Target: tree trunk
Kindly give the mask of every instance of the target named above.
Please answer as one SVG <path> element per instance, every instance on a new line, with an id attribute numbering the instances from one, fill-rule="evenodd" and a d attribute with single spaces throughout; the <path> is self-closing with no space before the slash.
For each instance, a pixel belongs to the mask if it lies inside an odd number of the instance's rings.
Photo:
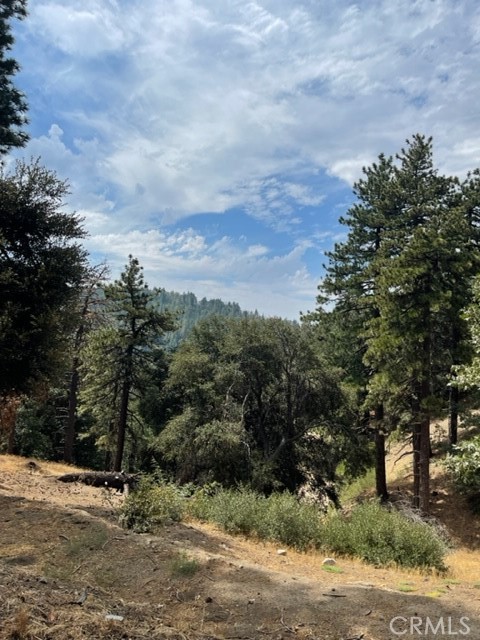
<path id="1" fill-rule="evenodd" d="M 128 416 L 129 399 L 131 388 L 133 351 L 133 347 L 131 344 L 127 349 L 125 361 L 125 376 L 122 386 L 119 417 L 117 425 L 117 443 L 114 464 L 114 471 L 120 471 L 122 468 L 126 432 Z"/>
<path id="2" fill-rule="evenodd" d="M 15 454 L 15 449 L 16 421 L 18 409 L 20 404 L 20 397 L 14 394 L 0 397 L 0 426 L 2 431 L 7 434 L 7 454 Z"/>
<path id="3" fill-rule="evenodd" d="M 127 377 L 123 383 L 119 418 L 117 428 L 117 441 L 114 465 L 114 471 L 121 471 L 125 444 L 126 427 L 127 423 L 129 398 L 130 392 L 130 383 Z"/>
<path id="4" fill-rule="evenodd" d="M 134 489 L 138 483 L 139 479 L 138 475 L 110 472 L 84 472 L 86 473 L 68 474 L 57 477 L 57 480 L 68 483 L 75 482 L 79 482 L 96 487 L 101 487 L 114 488 L 122 492 L 124 491 L 125 486 L 127 486 Z"/>
<path id="5" fill-rule="evenodd" d="M 416 420 L 413 426 L 412 442 L 413 452 L 413 506 L 418 509 L 420 506 L 420 459 L 421 437 L 421 428 L 419 423 Z"/>
<path id="6" fill-rule="evenodd" d="M 68 401 L 68 415 L 65 433 L 64 451 L 63 458 L 65 462 L 72 463 L 76 430 L 77 407 L 78 401 L 79 373 L 78 371 L 79 363 L 78 355 L 73 358 L 72 373 L 70 381 Z"/>
<path id="7" fill-rule="evenodd" d="M 430 509 L 430 420 L 429 415 L 425 415 L 420 426 L 420 458 L 419 462 L 420 474 L 420 496 L 419 505 L 420 509 L 423 513 L 428 514 Z"/>
<path id="8" fill-rule="evenodd" d="M 384 417 L 384 409 L 382 403 L 375 408 L 375 464 L 376 486 L 376 493 L 382 502 L 386 502 L 389 497 L 387 486 L 385 457 L 386 458 L 385 442 L 386 440 L 385 434 L 382 429 L 382 424 Z"/>
<path id="9" fill-rule="evenodd" d="M 453 445 L 457 444 L 458 438 L 458 412 L 459 394 L 459 390 L 457 386 L 451 386 L 449 389 L 449 416 L 448 425 L 449 443 Z"/>

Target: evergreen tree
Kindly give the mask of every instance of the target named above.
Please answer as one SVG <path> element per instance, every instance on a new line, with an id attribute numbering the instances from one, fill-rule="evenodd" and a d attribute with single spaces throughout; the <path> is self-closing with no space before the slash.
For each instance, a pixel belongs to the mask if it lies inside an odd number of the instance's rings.
<path id="1" fill-rule="evenodd" d="M 104 281 L 108 271 L 106 265 L 101 265 L 89 269 L 81 287 L 81 292 L 78 299 L 76 315 L 76 326 L 71 338 L 71 369 L 69 373 L 68 396 L 68 412 L 65 429 L 65 435 L 63 459 L 69 463 L 73 463 L 76 429 L 79 387 L 80 383 L 80 368 L 83 348 L 88 334 L 106 320 L 103 313 L 103 293 L 100 287 Z"/>
<path id="2" fill-rule="evenodd" d="M 377 295 L 379 270 L 378 259 L 381 253 L 388 255 L 393 247 L 386 247 L 384 242 L 390 229 L 394 226 L 401 210 L 401 203 L 396 192 L 388 188 L 392 181 L 394 173 L 393 158 L 381 154 L 378 163 L 363 169 L 364 177 L 353 186 L 357 201 L 339 221 L 350 229 L 346 242 L 335 245 L 334 251 L 328 254 L 329 262 L 326 277 L 319 288 L 321 293 L 318 302 L 322 304 L 333 297 L 336 303 L 336 319 L 342 324 L 343 332 L 350 335 L 349 343 L 355 343 L 356 364 L 350 363 L 349 371 L 356 370 L 355 383 L 359 391 L 359 411 L 375 435 L 376 461 L 376 483 L 377 495 L 385 501 L 388 497 L 385 464 L 385 435 L 388 431 L 385 419 L 383 398 L 378 397 L 375 403 L 365 403 L 369 377 L 373 374 L 372 369 L 361 364 L 366 349 L 365 330 L 371 319 L 378 318 L 380 313 Z M 316 319 L 326 319 L 323 314 Z"/>
<path id="3" fill-rule="evenodd" d="M 63 362 L 66 343 L 74 323 L 76 300 L 87 269 L 87 254 L 78 242 L 85 234 L 78 216 L 64 212 L 65 198 L 68 192 L 67 184 L 59 180 L 56 175 L 36 162 L 30 165 L 19 161 L 13 173 L 0 172 L 0 363 L 0 394 L 30 392 L 40 380 L 54 378 Z"/>
<path id="4" fill-rule="evenodd" d="M 13 59 L 8 57 L 8 53 L 12 48 L 14 40 L 11 30 L 10 22 L 12 18 L 24 19 L 27 14 L 26 7 L 26 0 L 0 0 L 0 155 L 7 153 L 12 148 L 25 146 L 29 136 L 21 129 L 28 123 L 25 115 L 27 108 L 25 97 L 13 84 L 12 78 L 19 69 L 18 63 Z"/>
<path id="5" fill-rule="evenodd" d="M 365 171 L 367 177 L 355 188 L 359 200 L 344 221 L 350 226 L 349 238 L 332 252 L 323 290 L 329 294 L 340 294 L 339 307 L 356 308 L 363 315 L 359 329 L 364 342 L 364 362 L 367 367 L 368 380 L 365 407 L 373 411 L 376 419 L 389 420 L 393 425 L 408 421 L 412 434 L 414 465 L 414 503 L 428 511 L 429 497 L 430 418 L 433 412 L 440 413 L 452 365 L 460 358 L 465 342 L 465 328 L 460 315 L 461 301 L 469 298 L 470 277 L 478 267 L 478 228 L 472 220 L 478 210 L 477 183 L 471 178 L 467 188 L 455 179 L 438 175 L 432 161 L 432 140 L 416 134 L 394 161 L 380 156 L 380 163 Z"/>
<path id="6" fill-rule="evenodd" d="M 111 325 L 94 334 L 88 344 L 83 367 L 84 373 L 83 408 L 90 411 L 97 419 L 97 426 L 108 427 L 103 432 L 104 444 L 108 450 L 114 439 L 115 445 L 113 468 L 117 471 L 122 470 L 126 437 L 128 431 L 133 449 L 136 441 L 135 422 L 138 418 L 132 410 L 132 404 L 145 393 L 146 377 L 153 360 L 153 351 L 158 347 L 161 334 L 176 328 L 171 314 L 159 312 L 154 303 L 158 290 L 149 290 L 144 281 L 142 268 L 137 259 L 130 256 L 129 261 L 119 280 L 106 286 L 104 290 L 106 310 L 111 319 Z"/>

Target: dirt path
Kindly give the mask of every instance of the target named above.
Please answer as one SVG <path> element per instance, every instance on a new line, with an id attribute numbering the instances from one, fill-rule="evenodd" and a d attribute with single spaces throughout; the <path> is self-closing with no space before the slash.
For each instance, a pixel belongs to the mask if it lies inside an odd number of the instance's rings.
<path id="1" fill-rule="evenodd" d="M 379 569 L 339 557 L 332 573 L 322 566 L 323 555 L 301 554 L 288 549 L 286 555 L 278 555 L 278 547 L 226 535 L 211 526 L 194 523 L 168 526 L 156 536 L 130 533 L 118 527 L 113 510 L 124 498 L 82 485 L 63 485 L 54 478 L 67 470 L 59 465 L 40 463 L 32 469 L 24 459 L 0 455 L 0 638 L 51 640 L 113 638 L 217 638 L 327 640 L 384 640 L 452 635 L 480 639 L 480 554 L 461 547 L 448 559 L 452 570 L 448 576 L 427 576 L 414 572 Z M 110 614 L 122 619 L 106 619 Z"/>

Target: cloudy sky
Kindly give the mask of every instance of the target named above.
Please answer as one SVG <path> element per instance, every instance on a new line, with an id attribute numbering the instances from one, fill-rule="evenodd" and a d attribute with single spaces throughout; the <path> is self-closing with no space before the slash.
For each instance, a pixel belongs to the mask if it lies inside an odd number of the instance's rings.
<path id="1" fill-rule="evenodd" d="M 19 155 L 40 158 L 71 183 L 70 206 L 84 217 L 93 263 L 107 259 L 115 277 L 131 252 L 140 259 L 150 285 L 238 302 L 244 309 L 293 318 L 313 307 L 325 252 L 345 234 L 337 219 L 353 200 L 351 185 L 380 153 L 394 154 L 414 132 L 433 135 L 436 161 L 441 170 L 461 175 L 480 164 L 480 2 L 471 0 L 257 0 L 29 0 L 30 17 L 16 26 L 15 56 L 23 67 L 15 82 L 28 95 L 31 143 Z"/>

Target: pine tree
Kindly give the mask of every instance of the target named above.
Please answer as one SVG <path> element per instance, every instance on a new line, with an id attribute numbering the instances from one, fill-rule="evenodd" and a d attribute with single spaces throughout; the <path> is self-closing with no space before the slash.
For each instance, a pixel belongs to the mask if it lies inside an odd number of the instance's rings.
<path id="1" fill-rule="evenodd" d="M 403 421 L 411 425 L 414 459 L 414 503 L 428 511 L 429 496 L 430 418 L 433 412 L 438 412 L 446 391 L 452 365 L 462 357 L 466 333 L 460 312 L 463 300 L 468 299 L 471 276 L 478 267 L 478 182 L 471 175 L 467 185 L 460 185 L 456 179 L 439 175 L 432 162 L 432 139 L 416 134 L 394 161 L 381 156 L 379 163 L 364 171 L 366 178 L 357 185 L 355 192 L 359 200 L 349 211 L 343 222 L 351 228 L 346 242 L 336 246 L 330 257 L 326 278 L 320 290 L 329 295 L 338 295 L 337 308 L 349 311 L 356 308 L 360 320 L 356 328 L 364 340 L 364 363 L 367 368 L 365 407 L 373 410 L 376 424 L 387 421 L 395 427 Z M 381 455 L 380 446 L 377 450 L 377 473 Z"/>
<path id="2" fill-rule="evenodd" d="M 40 380 L 54 377 L 63 358 L 66 343 L 74 321 L 76 299 L 87 268 L 87 254 L 79 242 L 85 235 L 80 218 L 74 214 L 65 213 L 64 208 L 68 185 L 37 162 L 29 165 L 19 161 L 13 173 L 0 172 L 0 363 L 0 393 L 19 392 L 30 392 Z"/>
<path id="3" fill-rule="evenodd" d="M 19 64 L 13 59 L 8 57 L 8 53 L 12 48 L 14 40 L 11 30 L 10 22 L 12 18 L 24 19 L 27 15 L 26 6 L 26 0 L 0 0 L 0 155 L 7 153 L 11 148 L 24 146 L 28 140 L 28 136 L 22 129 L 27 123 L 26 113 L 27 105 L 24 94 L 13 85 L 12 78 L 19 70 Z"/>
<path id="4" fill-rule="evenodd" d="M 460 186 L 455 179 L 441 176 L 433 166 L 431 138 L 416 135 L 397 157 L 398 161 L 390 188 L 402 198 L 401 214 L 385 241 L 388 250 L 378 258 L 377 299 L 379 314 L 370 323 L 366 360 L 376 371 L 370 388 L 381 390 L 407 402 L 411 423 L 413 448 L 414 504 L 427 513 L 429 506 L 430 419 L 433 414 L 440 414 L 452 364 L 452 352 L 458 347 L 451 340 L 447 351 L 445 337 L 456 335 L 455 341 L 462 334 L 458 290 L 466 295 L 476 255 L 470 250 L 471 236 L 465 217 Z"/>
<path id="5" fill-rule="evenodd" d="M 352 334 L 352 342 L 361 338 L 371 319 L 378 318 L 380 313 L 377 297 L 377 281 L 379 274 L 378 260 L 381 253 L 387 253 L 392 247 L 386 248 L 384 241 L 395 224 L 401 210 L 401 202 L 394 191 L 388 187 L 393 181 L 394 169 L 393 158 L 381 154 L 378 163 L 363 169 L 364 177 L 355 184 L 354 192 L 358 200 L 339 221 L 350 228 L 346 242 L 335 245 L 334 251 L 328 254 L 330 262 L 327 268 L 327 275 L 320 287 L 319 304 L 334 296 L 338 317 L 343 317 L 343 321 Z M 376 461 L 376 483 L 377 495 L 383 500 L 388 499 L 385 465 L 385 435 L 387 430 L 384 418 L 383 398 L 377 398 L 374 403 L 368 403 L 361 411 L 371 416 L 367 420 L 375 435 Z M 357 376 L 355 381 L 360 390 L 360 397 L 366 400 L 368 379 L 373 373 L 371 366 L 367 368 L 356 365 Z M 356 350 L 357 358 L 360 363 L 366 348 L 365 338 Z"/>
<path id="6" fill-rule="evenodd" d="M 101 420 L 107 423 L 107 432 L 104 436 L 108 448 L 115 439 L 114 470 L 121 471 L 123 462 L 127 428 L 134 440 L 135 429 L 131 421 L 135 419 L 131 409 L 132 401 L 141 397 L 145 390 L 144 378 L 153 359 L 152 352 L 159 345 L 162 334 L 175 328 L 172 315 L 168 312 L 162 313 L 157 310 L 155 301 L 158 291 L 148 289 L 143 277 L 143 269 L 136 258 L 129 256 L 129 262 L 118 280 L 104 288 L 106 310 L 111 319 L 111 326 L 103 329 L 93 335 L 88 346 L 90 350 L 84 357 L 84 374 L 83 407 L 90 410 L 99 419 L 97 407 L 99 402 L 101 407 L 109 409 Z"/>

